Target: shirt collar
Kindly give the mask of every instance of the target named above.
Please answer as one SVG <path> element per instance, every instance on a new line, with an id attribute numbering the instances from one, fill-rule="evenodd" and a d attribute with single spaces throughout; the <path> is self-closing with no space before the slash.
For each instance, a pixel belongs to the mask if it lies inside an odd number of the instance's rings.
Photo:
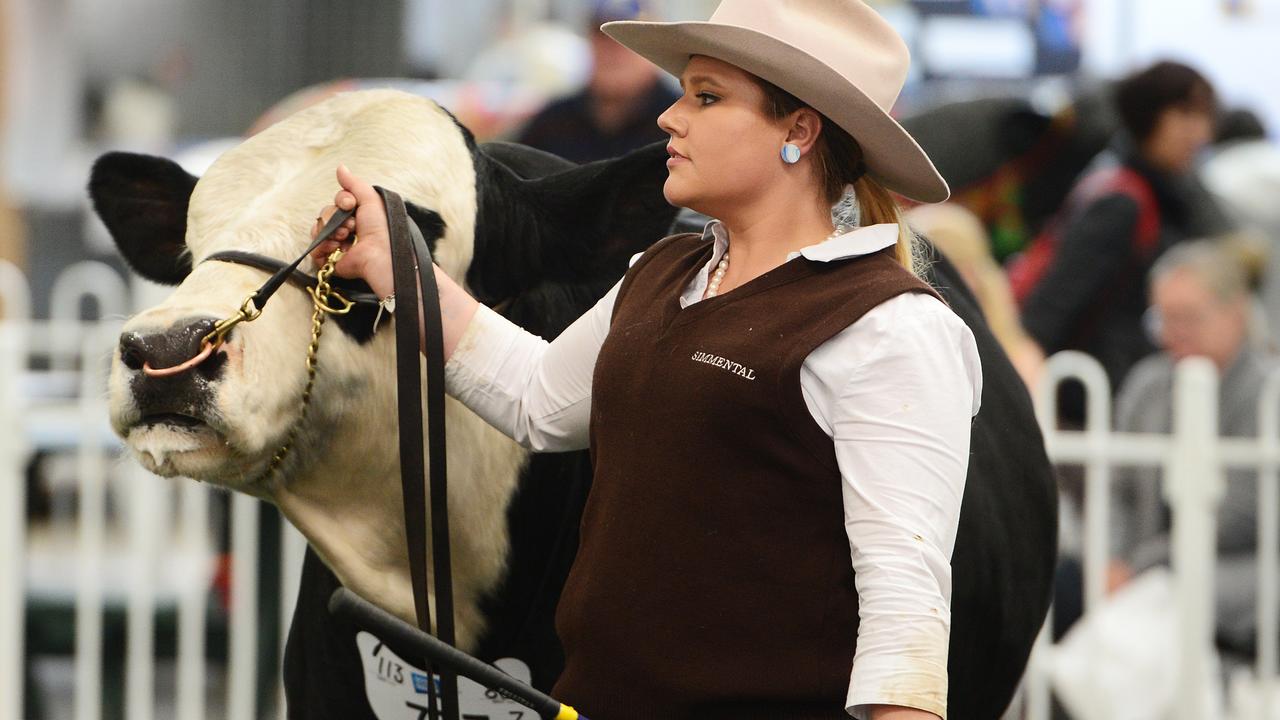
<path id="1" fill-rule="evenodd" d="M 788 255 L 787 261 L 802 256 L 811 261 L 820 262 L 828 262 L 866 255 L 896 244 L 900 228 L 894 223 L 884 223 L 868 226 L 855 228 L 847 232 L 832 236 L 819 243 L 805 247 Z M 720 221 L 713 219 L 706 224 L 703 233 L 703 239 L 712 239 L 714 243 L 713 259 L 721 257 L 729 244 L 728 232 Z"/>

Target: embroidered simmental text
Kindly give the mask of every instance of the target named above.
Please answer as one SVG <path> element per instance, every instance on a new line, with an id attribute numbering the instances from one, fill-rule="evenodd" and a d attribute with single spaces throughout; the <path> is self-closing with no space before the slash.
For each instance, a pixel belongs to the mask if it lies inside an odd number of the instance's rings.
<path id="1" fill-rule="evenodd" d="M 724 369 L 748 380 L 755 380 L 756 378 L 754 370 L 720 356 L 701 351 L 697 351 L 692 356 L 692 360 Z"/>

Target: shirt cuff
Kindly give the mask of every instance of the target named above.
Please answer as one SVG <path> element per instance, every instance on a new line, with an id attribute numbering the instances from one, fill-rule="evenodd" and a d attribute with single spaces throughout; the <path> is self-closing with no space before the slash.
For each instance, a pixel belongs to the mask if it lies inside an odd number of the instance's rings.
<path id="1" fill-rule="evenodd" d="M 445 391 L 465 402 L 468 394 L 487 389 L 495 378 L 495 359 L 504 357 L 505 352 L 523 331 L 487 306 L 480 305 L 445 365 Z"/>
<path id="2" fill-rule="evenodd" d="M 870 706 L 881 705 L 908 707 L 933 713 L 946 720 L 948 677 L 945 661 L 947 644 L 943 643 L 942 662 L 926 657 L 912 657 L 901 655 L 880 655 L 855 658 L 846 703 L 846 712 L 859 720 L 869 720 Z"/>

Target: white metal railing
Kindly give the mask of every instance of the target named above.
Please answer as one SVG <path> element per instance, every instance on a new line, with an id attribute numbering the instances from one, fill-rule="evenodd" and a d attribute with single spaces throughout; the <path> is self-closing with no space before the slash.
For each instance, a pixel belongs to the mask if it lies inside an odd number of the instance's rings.
<path id="1" fill-rule="evenodd" d="M 11 263 L 0 259 L 0 299 L 4 314 L 0 319 L 0 718 L 20 718 L 23 699 L 24 611 L 24 586 L 22 581 L 26 518 L 24 458 L 29 454 L 20 426 L 24 402 L 15 381 L 25 367 L 27 342 L 26 337 L 30 314 L 30 292 L 24 275 Z"/>
<path id="2" fill-rule="evenodd" d="M 1216 514 L 1224 489 L 1224 472 L 1231 467 L 1256 469 L 1258 480 L 1259 573 L 1257 633 L 1258 658 L 1252 675 L 1256 691 L 1248 709 L 1227 708 L 1232 716 L 1271 720 L 1275 706 L 1277 657 L 1280 652 L 1280 598 L 1277 586 L 1280 529 L 1280 371 L 1270 374 L 1258 399 L 1259 438 L 1218 438 L 1218 374 L 1210 361 L 1194 357 L 1179 363 L 1175 370 L 1172 433 L 1168 435 L 1114 432 L 1111 427 L 1111 394 L 1105 373 L 1097 361 L 1081 352 L 1060 352 L 1049 359 L 1036 398 L 1037 412 L 1052 463 L 1084 465 L 1085 505 L 1083 512 L 1083 571 L 1086 614 L 1099 608 L 1105 599 L 1109 555 L 1110 469 L 1116 465 L 1143 465 L 1163 467 L 1163 496 L 1172 514 L 1171 554 L 1177 634 L 1177 676 L 1174 718 L 1204 718 L 1204 698 L 1213 696 L 1207 684 L 1213 659 Z M 1027 673 L 1025 717 L 1035 720 L 1048 719 L 1050 684 L 1043 661 L 1050 643 L 1048 626 L 1039 640 Z M 1056 429 L 1055 388 L 1068 378 L 1079 381 L 1086 391 L 1086 425 L 1082 431 Z"/>
<path id="3" fill-rule="evenodd" d="M 53 283 L 48 321 L 31 320 L 31 291 L 21 271 L 0 260 L 0 498 L 0 720 L 22 717 L 26 651 L 22 633 L 28 600 L 40 592 L 73 603 L 76 624 L 71 711 L 76 720 L 96 720 L 102 716 L 104 610 L 109 605 L 123 609 L 126 626 L 123 698 L 126 718 L 259 718 L 264 709 L 257 707 L 259 501 L 239 494 L 233 498 L 230 522 L 232 569 L 225 699 L 211 701 L 206 652 L 206 612 L 214 561 L 209 488 L 195 482 L 154 477 L 129 458 L 107 427 L 107 382 L 109 360 L 129 306 L 129 287 L 115 270 L 101 263 L 85 262 L 70 267 Z M 43 536 L 31 536 L 26 515 L 26 466 L 37 449 L 74 456 L 76 513 L 72 538 L 64 529 L 51 549 Z M 159 699 L 156 684 L 155 617 L 161 607 L 176 609 L 177 647 L 172 695 Z M 286 523 L 282 523 L 281 651 L 294 605 L 305 540 Z M 90 300 L 102 320 L 81 322 L 81 303 Z M 280 717 L 284 715 L 282 688 L 276 688 Z M 32 358 L 40 358 L 47 370 L 33 370 Z"/>

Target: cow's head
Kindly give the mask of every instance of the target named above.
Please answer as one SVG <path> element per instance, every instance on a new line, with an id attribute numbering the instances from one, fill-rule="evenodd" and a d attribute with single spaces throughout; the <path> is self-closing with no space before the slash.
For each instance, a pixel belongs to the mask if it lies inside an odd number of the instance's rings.
<path id="1" fill-rule="evenodd" d="M 661 236 L 675 213 L 662 199 L 666 152 L 660 144 L 616 160 L 579 167 L 512 145 L 479 146 L 452 116 L 428 100 L 391 90 L 343 94 L 291 117 L 227 152 L 199 180 L 165 159 L 113 152 L 96 163 L 89 188 L 95 206 L 133 270 L 152 280 L 178 286 L 166 300 L 128 320 L 114 359 L 109 393 L 112 425 L 147 468 L 160 474 L 191 477 L 274 500 L 298 523 L 298 514 L 310 513 L 310 523 L 376 527 L 396 519 L 381 513 L 399 502 L 392 332 L 374 331 L 372 313 L 326 323 L 318 353 L 318 370 L 310 408 L 301 413 L 307 348 L 311 338 L 311 298 L 295 286 L 281 288 L 258 320 L 237 326 L 214 356 L 191 371 L 171 377 L 151 377 L 140 368 L 171 366 L 192 356 L 215 321 L 231 315 L 267 277 L 261 270 L 205 258 L 220 251 L 240 250 L 289 261 L 305 250 L 316 214 L 337 192 L 334 168 L 342 162 L 364 178 L 399 192 L 410 204 L 439 265 L 487 303 L 504 303 L 504 312 L 535 332 L 551 336 L 589 305 L 624 269 L 627 257 Z M 503 443 L 491 429 L 467 425 L 450 445 L 451 474 L 467 453 L 483 454 L 475 474 L 514 478 L 524 455 L 492 449 Z M 296 426 L 297 439 L 277 472 L 267 473 L 269 464 Z M 486 501 L 505 507 L 504 491 L 474 477 Z M 349 522 L 363 508 L 382 516 Z M 402 534 L 385 533 L 388 552 Z M 466 411 L 451 405 L 450 423 Z M 342 574 L 332 550 L 326 561 Z"/>

